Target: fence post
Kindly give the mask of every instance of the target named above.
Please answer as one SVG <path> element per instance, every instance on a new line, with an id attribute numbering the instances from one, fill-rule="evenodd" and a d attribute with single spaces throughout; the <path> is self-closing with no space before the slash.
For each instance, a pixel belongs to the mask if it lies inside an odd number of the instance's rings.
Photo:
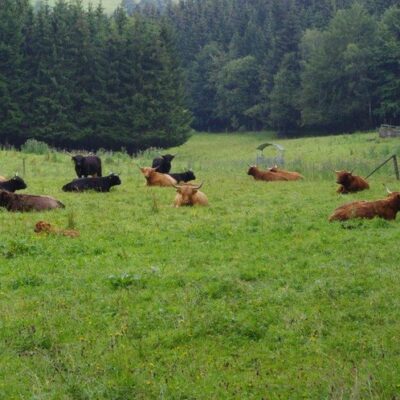
<path id="1" fill-rule="evenodd" d="M 399 170 L 398 166 L 397 157 L 396 155 L 393 155 L 394 171 L 395 169 L 396 179 L 399 180 L 400 180 Z"/>

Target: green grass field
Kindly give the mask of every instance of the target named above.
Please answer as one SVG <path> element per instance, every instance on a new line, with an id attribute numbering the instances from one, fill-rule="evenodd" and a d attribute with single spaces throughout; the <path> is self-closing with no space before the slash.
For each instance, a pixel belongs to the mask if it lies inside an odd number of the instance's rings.
<path id="1" fill-rule="evenodd" d="M 67 208 L 45 213 L 12 214 L 0 208 L 0 399 L 400 399 L 400 265 L 396 242 L 400 239 L 400 221 L 375 220 L 328 224 L 327 218 L 338 205 L 356 199 L 373 199 L 385 197 L 384 182 L 394 191 L 400 187 L 389 164 L 369 179 L 371 190 L 346 197 L 337 195 L 332 169 L 349 168 L 364 176 L 391 154 L 400 152 L 399 139 L 380 139 L 372 133 L 277 141 L 268 133 L 251 134 L 196 134 L 182 147 L 168 150 L 179 152 L 173 166 L 176 171 L 192 166 L 211 204 L 204 208 L 172 208 L 175 191 L 169 188 L 147 188 L 135 164 L 149 165 L 154 154 L 147 153 L 135 160 L 122 153 L 102 154 L 104 171 L 122 172 L 122 185 L 107 193 L 63 193 L 60 187 L 75 176 L 69 156 L 58 153 L 39 155 L 0 151 L 0 175 L 9 175 L 25 166 L 26 193 L 53 195 L 65 203 Z M 301 182 L 258 183 L 246 175 L 247 163 L 254 162 L 256 145 L 271 139 L 285 146 L 286 168 L 301 171 L 307 178 Z M 35 235 L 33 228 L 38 220 L 45 220 L 58 227 L 74 227 L 81 232 L 80 238 Z"/>

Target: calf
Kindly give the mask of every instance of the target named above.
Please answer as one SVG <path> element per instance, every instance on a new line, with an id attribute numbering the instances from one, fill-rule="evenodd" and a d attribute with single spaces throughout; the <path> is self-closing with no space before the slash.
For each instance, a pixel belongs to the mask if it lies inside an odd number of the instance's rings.
<path id="1" fill-rule="evenodd" d="M 160 156 L 153 159 L 152 164 L 152 168 L 155 168 L 157 172 L 164 173 L 168 174 L 171 169 L 171 163 L 175 156 L 176 155 L 167 154 L 165 155 L 160 155 Z"/>
<path id="2" fill-rule="evenodd" d="M 170 173 L 169 175 L 179 183 L 182 182 L 187 182 L 193 180 L 197 179 L 196 178 L 194 174 L 191 170 L 188 170 L 188 171 L 181 173 Z"/>
<path id="3" fill-rule="evenodd" d="M 363 178 L 359 176 L 353 175 L 352 176 L 352 172 L 344 171 L 335 171 L 336 175 L 336 182 L 341 186 L 337 189 L 337 193 L 346 194 L 348 193 L 361 191 L 367 189 L 369 189 L 369 185 L 367 181 Z"/>
<path id="4" fill-rule="evenodd" d="M 101 159 L 97 156 L 94 155 L 88 156 L 77 155 L 72 157 L 72 161 L 74 162 L 75 166 L 75 170 L 78 178 L 90 176 L 97 177 L 102 177 L 102 172 Z"/>
<path id="5" fill-rule="evenodd" d="M 248 170 L 247 174 L 253 176 L 255 180 L 270 181 L 288 181 L 289 179 L 280 173 L 279 172 L 275 172 L 268 170 L 264 171 L 260 170 L 257 166 L 249 166 L 249 170 Z"/>
<path id="6" fill-rule="evenodd" d="M 167 174 L 156 172 L 156 168 L 144 167 L 142 168 L 140 168 L 140 169 L 146 180 L 147 187 L 148 186 L 160 186 L 162 187 L 173 186 L 178 183 L 177 182 L 174 178 Z"/>
<path id="7" fill-rule="evenodd" d="M 329 222 L 338 220 L 341 221 L 356 218 L 362 218 L 371 219 L 375 217 L 379 217 L 388 220 L 392 220 L 396 218 L 396 214 L 400 209 L 400 192 L 389 192 L 388 198 L 374 201 L 356 201 L 345 204 L 337 208 L 329 218 Z"/>
<path id="8" fill-rule="evenodd" d="M 204 206 L 208 205 L 208 200 L 206 195 L 202 192 L 198 190 L 202 187 L 203 183 L 199 185 L 184 184 L 182 185 L 173 185 L 177 189 L 177 193 L 174 202 L 174 207 L 200 205 Z"/>
<path id="9" fill-rule="evenodd" d="M 109 176 L 103 177 L 92 177 L 76 179 L 68 183 L 62 187 L 62 190 L 66 192 L 81 192 L 89 190 L 93 190 L 99 192 L 109 192 L 112 186 L 120 185 L 121 181 L 118 174 L 110 174 Z"/>
<path id="10" fill-rule="evenodd" d="M 0 191 L 0 207 L 4 207 L 9 211 L 15 212 L 38 211 L 48 210 L 58 208 L 65 208 L 64 204 L 52 197 L 48 196 L 43 196 L 23 194 L 17 194 L 5 191 Z"/>
<path id="11" fill-rule="evenodd" d="M 289 171 L 278 168 L 275 164 L 275 166 L 267 169 L 272 172 L 278 173 L 287 178 L 287 180 L 292 181 L 303 179 L 305 178 L 299 173 L 294 171 Z"/>
<path id="12" fill-rule="evenodd" d="M 23 179 L 15 175 L 13 178 L 0 182 L 0 190 L 4 190 L 10 192 L 14 192 L 17 190 L 22 190 L 26 188 L 27 188 L 27 186 Z"/>

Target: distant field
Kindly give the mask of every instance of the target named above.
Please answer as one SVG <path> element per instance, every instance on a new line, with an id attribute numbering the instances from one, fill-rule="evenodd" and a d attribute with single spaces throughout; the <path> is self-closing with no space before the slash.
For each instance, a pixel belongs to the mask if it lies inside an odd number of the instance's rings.
<path id="1" fill-rule="evenodd" d="M 393 190 L 400 189 L 389 164 L 370 179 L 371 190 L 346 197 L 336 195 L 333 170 L 347 167 L 364 176 L 392 153 L 400 154 L 400 141 L 394 138 L 383 140 L 372 133 L 277 141 L 270 133 L 227 135 L 196 134 L 184 145 L 169 151 L 178 153 L 172 167 L 176 172 L 192 166 L 210 201 L 210 207 L 173 209 L 174 188 L 146 188 L 136 165 L 150 165 L 154 152 L 133 160 L 124 153 L 102 154 L 104 170 L 121 172 L 122 185 L 107 193 L 63 193 L 60 186 L 75 177 L 69 156 L 58 153 L 39 155 L 0 150 L 0 175 L 23 174 L 23 158 L 28 189 L 22 192 L 53 195 L 66 204 L 65 210 L 32 214 L 12 214 L 0 209 L 0 399 L 342 399 L 400 399 L 399 377 L 400 291 L 400 265 L 397 247 L 400 237 L 400 217 L 395 221 L 373 220 L 331 224 L 326 220 L 335 207 L 351 200 L 384 198 L 383 182 Z M 270 140 L 285 146 L 286 166 L 306 175 L 303 182 L 256 182 L 246 174 L 248 163 L 254 163 L 257 145 Z M 63 228 L 69 225 L 80 231 L 81 237 L 37 236 L 32 230 L 39 219 Z M 273 149 L 265 149 L 265 156 L 273 156 Z"/>
<path id="2" fill-rule="evenodd" d="M 121 0 L 101 0 L 101 3 L 107 13 L 111 13 L 121 4 Z M 83 0 L 82 3 L 86 6 L 90 3 L 91 3 L 95 6 L 97 6 L 100 2 L 100 0 Z M 48 4 L 53 5 L 56 3 L 56 0 L 48 0 Z M 36 0 L 31 0 L 32 4 L 36 4 Z M 44 3 L 44 1 L 43 0 L 40 2 Z"/>

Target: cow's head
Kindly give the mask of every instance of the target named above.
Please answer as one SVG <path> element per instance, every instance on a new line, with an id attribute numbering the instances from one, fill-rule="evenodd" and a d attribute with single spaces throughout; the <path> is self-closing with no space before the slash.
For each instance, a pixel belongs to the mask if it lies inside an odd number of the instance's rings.
<path id="1" fill-rule="evenodd" d="M 252 166 L 249 165 L 249 168 L 247 174 L 250 175 L 254 176 L 258 170 L 257 166 L 254 165 Z"/>
<path id="2" fill-rule="evenodd" d="M 165 161 L 170 162 L 175 158 L 176 154 L 175 155 L 169 154 L 165 154 L 167 155 L 163 155 L 161 156 Z"/>
<path id="3" fill-rule="evenodd" d="M 120 179 L 119 174 L 111 173 L 108 177 L 108 179 L 110 180 L 110 184 L 113 186 L 122 184 Z"/>
<path id="4" fill-rule="evenodd" d="M 189 180 L 195 180 L 196 178 L 196 177 L 193 172 L 193 171 L 190 170 L 185 173 L 186 175 L 186 179 Z"/>
<path id="5" fill-rule="evenodd" d="M 22 190 L 27 188 L 27 186 L 23 179 L 16 175 L 10 180 L 13 183 L 15 191 L 16 190 Z"/>
<path id="6" fill-rule="evenodd" d="M 352 175 L 352 171 L 350 172 L 344 170 L 342 171 L 335 171 L 336 177 L 336 181 L 337 183 L 345 186 L 350 184 L 353 176 Z"/>
<path id="7" fill-rule="evenodd" d="M 72 157 L 72 161 L 74 161 L 76 167 L 81 167 L 85 158 L 85 157 L 81 155 L 77 155 Z"/>
<path id="8" fill-rule="evenodd" d="M 180 185 L 173 185 L 176 189 L 177 193 L 179 193 L 181 197 L 180 201 L 181 205 L 193 205 L 193 195 L 197 193 L 198 190 L 202 187 L 203 183 L 199 185 L 186 184 Z"/>
<path id="9" fill-rule="evenodd" d="M 386 187 L 387 193 L 389 198 L 393 200 L 394 200 L 397 209 L 400 210 L 400 192 L 394 192 L 390 191 L 388 187 Z"/>
<path id="10" fill-rule="evenodd" d="M 147 178 L 148 178 L 155 173 L 157 168 L 145 167 L 140 167 L 140 169 L 143 175 Z"/>

